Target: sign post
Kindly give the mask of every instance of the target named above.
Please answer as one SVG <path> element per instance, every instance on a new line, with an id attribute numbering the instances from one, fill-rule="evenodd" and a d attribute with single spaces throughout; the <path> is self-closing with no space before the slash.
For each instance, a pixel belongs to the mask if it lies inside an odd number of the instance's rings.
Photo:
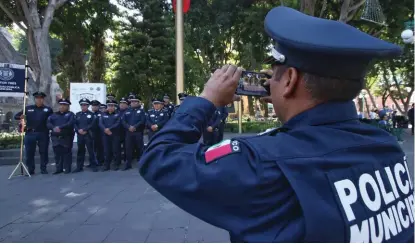
<path id="1" fill-rule="evenodd" d="M 25 117 L 25 111 L 27 95 L 27 83 L 29 79 L 28 72 L 29 65 L 26 59 L 25 65 L 11 64 L 0 64 L 0 95 L 7 96 L 11 96 L 18 97 L 23 96 L 23 117 Z M 16 171 L 20 168 L 20 176 L 24 176 L 25 174 L 30 177 L 31 176 L 28 170 L 23 161 L 23 154 L 25 130 L 25 123 L 24 118 L 21 120 L 22 124 L 21 138 L 20 147 L 20 157 L 18 163 L 10 175 L 8 179 L 11 179 L 14 175 Z"/>
<path id="2" fill-rule="evenodd" d="M 178 94 L 184 91 L 184 52 L 183 48 L 184 30 L 183 24 L 184 26 L 183 19 L 183 0 L 176 0 L 176 21 L 175 19 L 176 27 L 176 94 Z M 181 104 L 180 103 L 178 96 L 176 96 L 177 102 L 177 104 Z M 174 7 L 174 2 L 173 5 Z"/>

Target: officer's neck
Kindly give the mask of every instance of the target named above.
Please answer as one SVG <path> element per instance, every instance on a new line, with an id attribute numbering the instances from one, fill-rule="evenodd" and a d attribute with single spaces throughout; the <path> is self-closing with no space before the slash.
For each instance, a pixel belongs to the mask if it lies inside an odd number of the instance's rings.
<path id="1" fill-rule="evenodd" d="M 44 107 L 44 104 L 36 104 L 35 103 L 36 107 L 42 108 L 40 107 Z"/>
<path id="2" fill-rule="evenodd" d="M 82 112 L 87 112 L 88 110 L 87 108 L 86 110 L 82 110 Z"/>

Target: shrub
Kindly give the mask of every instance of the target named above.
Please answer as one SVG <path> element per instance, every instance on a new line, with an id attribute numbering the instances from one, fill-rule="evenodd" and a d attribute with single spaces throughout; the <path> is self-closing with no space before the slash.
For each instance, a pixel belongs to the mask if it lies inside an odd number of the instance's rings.
<path id="1" fill-rule="evenodd" d="M 277 122 L 267 121 L 262 122 L 256 121 L 254 122 L 242 122 L 242 132 L 247 133 L 257 133 L 264 132 L 266 129 L 273 128 L 281 126 L 281 123 Z M 226 123 L 224 131 L 226 132 L 237 133 L 239 128 L 237 122 L 228 122 L 230 123 Z"/>
<path id="2" fill-rule="evenodd" d="M 0 149 L 4 149 L 17 148 L 20 146 L 21 135 L 18 133 L 0 133 Z"/>

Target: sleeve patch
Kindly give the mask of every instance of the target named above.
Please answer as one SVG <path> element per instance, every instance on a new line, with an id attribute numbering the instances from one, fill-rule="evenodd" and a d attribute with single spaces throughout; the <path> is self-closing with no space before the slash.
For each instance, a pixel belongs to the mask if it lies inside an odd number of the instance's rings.
<path id="1" fill-rule="evenodd" d="M 208 148 L 206 152 L 205 153 L 205 160 L 207 164 L 212 162 L 222 157 L 233 153 L 240 152 L 240 146 L 238 141 L 228 139 L 223 141 Z"/>

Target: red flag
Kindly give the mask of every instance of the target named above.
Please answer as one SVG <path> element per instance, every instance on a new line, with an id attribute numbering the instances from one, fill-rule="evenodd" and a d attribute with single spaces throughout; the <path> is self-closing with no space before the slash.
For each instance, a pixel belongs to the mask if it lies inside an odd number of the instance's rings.
<path id="1" fill-rule="evenodd" d="M 189 11 L 190 7 L 190 0 L 183 0 L 183 13 L 187 13 Z M 176 12 L 176 1 L 178 0 L 174 0 L 172 1 L 173 7 L 173 11 Z"/>

